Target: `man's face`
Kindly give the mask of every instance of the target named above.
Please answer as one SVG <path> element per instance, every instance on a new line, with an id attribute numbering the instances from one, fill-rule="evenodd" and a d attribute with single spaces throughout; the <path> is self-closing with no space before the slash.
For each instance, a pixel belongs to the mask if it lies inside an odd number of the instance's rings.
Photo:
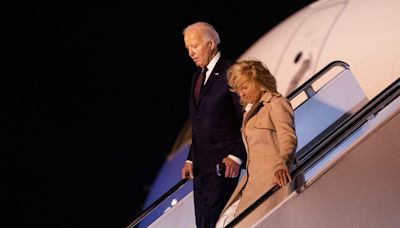
<path id="1" fill-rule="evenodd" d="M 187 48 L 189 55 L 198 67 L 205 67 L 211 60 L 212 56 L 212 42 L 210 38 L 206 38 L 201 36 L 201 33 L 194 30 L 195 31 L 190 31 L 186 33 L 184 37 L 185 47 Z"/>

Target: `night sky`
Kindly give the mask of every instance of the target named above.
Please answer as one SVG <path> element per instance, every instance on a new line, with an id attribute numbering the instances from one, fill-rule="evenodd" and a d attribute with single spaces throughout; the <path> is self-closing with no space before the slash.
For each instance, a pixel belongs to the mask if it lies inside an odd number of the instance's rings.
<path id="1" fill-rule="evenodd" d="M 2 34 L 7 38 L 3 45 L 6 49 L 2 81 L 3 105 L 1 117 L 5 126 L 1 131 L 11 138 L 6 138 L 4 145 L 11 149 L 4 150 L 1 164 L 2 172 L 7 174 L 6 187 L 2 189 L 2 201 L 11 199 L 10 211 L 16 212 L 17 218 L 7 218 L 14 225 L 6 227 L 126 227 L 140 212 L 151 185 L 188 116 L 188 101 L 191 76 L 195 68 L 184 47 L 182 29 L 194 21 L 208 21 L 219 31 L 222 42 L 220 48 L 226 56 L 236 59 L 259 38 L 275 25 L 311 1 L 284 0 L 271 2 L 249 1 L 184 1 L 178 4 L 167 1 L 147 1 L 134 4 L 138 1 L 94 1 L 30 1 L 7 3 L 7 16 Z"/>

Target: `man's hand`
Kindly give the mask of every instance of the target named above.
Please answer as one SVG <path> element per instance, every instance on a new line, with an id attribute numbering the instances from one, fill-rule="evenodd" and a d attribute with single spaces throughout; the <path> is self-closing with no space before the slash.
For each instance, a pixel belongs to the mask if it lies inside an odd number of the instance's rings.
<path id="1" fill-rule="evenodd" d="M 234 178 L 238 176 L 239 174 L 240 169 L 240 165 L 233 160 L 227 156 L 222 161 L 225 165 L 226 166 L 225 175 L 226 178 Z"/>
<path id="2" fill-rule="evenodd" d="M 189 163 L 190 162 L 185 162 L 184 166 L 183 167 L 181 172 L 182 178 L 188 178 L 193 179 L 193 164 Z"/>

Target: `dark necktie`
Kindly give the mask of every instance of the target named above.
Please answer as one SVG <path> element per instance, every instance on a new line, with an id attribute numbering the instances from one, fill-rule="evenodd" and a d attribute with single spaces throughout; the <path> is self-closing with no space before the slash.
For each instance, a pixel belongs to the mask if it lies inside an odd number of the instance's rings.
<path id="1" fill-rule="evenodd" d="M 198 97 L 199 99 L 200 92 L 204 83 L 205 78 L 206 76 L 207 68 L 205 68 L 207 67 L 203 68 L 201 72 L 197 78 L 195 85 L 194 93 L 194 97 L 197 104 L 198 101 Z"/>

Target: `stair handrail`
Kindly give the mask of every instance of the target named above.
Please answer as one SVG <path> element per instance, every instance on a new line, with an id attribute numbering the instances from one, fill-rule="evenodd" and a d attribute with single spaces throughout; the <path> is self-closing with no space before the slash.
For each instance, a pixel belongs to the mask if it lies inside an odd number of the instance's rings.
<path id="1" fill-rule="evenodd" d="M 189 179 L 190 178 L 183 178 L 176 184 L 166 192 L 150 205 L 145 209 L 135 218 L 133 222 L 132 222 L 126 227 L 128 228 L 132 228 L 134 227 L 140 222 L 149 214 L 156 208 L 167 198 L 182 187 Z"/>

